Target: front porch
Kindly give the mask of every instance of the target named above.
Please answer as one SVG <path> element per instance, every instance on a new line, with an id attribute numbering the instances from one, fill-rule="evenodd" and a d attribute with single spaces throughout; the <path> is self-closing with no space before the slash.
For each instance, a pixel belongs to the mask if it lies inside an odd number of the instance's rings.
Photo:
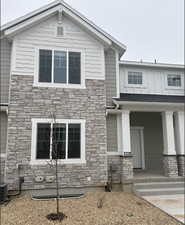
<path id="1" fill-rule="evenodd" d="M 113 142 L 112 147 L 108 149 L 108 162 L 109 166 L 112 165 L 113 169 L 113 182 L 118 182 L 120 176 L 120 183 L 122 183 L 139 178 L 148 178 L 152 177 L 157 178 L 166 178 L 164 177 L 176 178 L 184 176 L 184 114 L 182 105 L 176 105 L 176 107 L 172 104 L 152 104 L 146 103 L 133 105 L 133 101 L 131 105 L 119 105 L 119 109 L 109 110 L 109 117 L 115 117 L 115 125 L 111 124 L 112 129 L 116 129 L 116 135 L 114 134 L 107 143 Z M 108 133 L 108 140 L 110 135 Z"/>

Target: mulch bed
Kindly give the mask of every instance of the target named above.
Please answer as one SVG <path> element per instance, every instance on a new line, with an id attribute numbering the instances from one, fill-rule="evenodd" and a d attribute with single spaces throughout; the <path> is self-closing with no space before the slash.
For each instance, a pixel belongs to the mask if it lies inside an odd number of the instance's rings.
<path id="1" fill-rule="evenodd" d="M 99 192 L 93 192 L 85 195 L 85 197 L 78 199 L 70 199 L 60 200 L 60 212 L 61 212 L 67 216 L 62 221 L 56 220 L 48 220 L 47 215 L 51 214 L 56 212 L 56 200 L 42 201 L 37 201 L 31 200 L 31 196 L 28 194 L 24 194 L 23 196 L 14 199 L 6 205 L 1 206 L 1 225 L 51 225 L 55 224 L 70 225 L 182 225 L 174 219 L 145 201 L 140 199 L 134 195 L 120 192 L 107 193 Z M 102 207 L 97 207 L 100 200 L 103 201 Z"/>

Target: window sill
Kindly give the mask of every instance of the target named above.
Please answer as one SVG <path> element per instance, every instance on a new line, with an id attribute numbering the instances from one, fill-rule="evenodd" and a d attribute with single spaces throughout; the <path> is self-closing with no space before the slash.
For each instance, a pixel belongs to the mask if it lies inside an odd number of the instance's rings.
<path id="1" fill-rule="evenodd" d="M 119 152 L 107 152 L 107 155 L 110 156 L 119 156 L 123 153 Z"/>
<path id="2" fill-rule="evenodd" d="M 86 86 L 85 85 L 71 84 L 63 84 L 47 83 L 35 83 L 34 82 L 33 87 L 44 87 L 49 88 L 47 87 L 51 88 L 49 87 L 54 88 L 62 88 L 77 89 L 86 89 Z"/>
<path id="3" fill-rule="evenodd" d="M 138 85 L 134 84 L 136 85 L 132 84 L 128 84 L 123 87 L 128 88 L 134 88 L 147 89 L 147 87 L 143 85 Z"/>
<path id="4" fill-rule="evenodd" d="M 74 164 L 86 164 L 86 160 L 78 159 L 73 159 L 69 160 L 59 160 L 58 163 L 59 165 Z M 48 160 L 33 160 L 35 161 L 31 161 L 30 164 L 31 165 L 48 165 L 52 162 Z M 55 160 L 53 160 L 52 163 L 53 165 L 55 162 Z"/>
<path id="5" fill-rule="evenodd" d="M 168 86 L 164 89 L 169 90 L 182 90 L 185 89 L 181 86 L 179 87 L 173 86 Z"/>

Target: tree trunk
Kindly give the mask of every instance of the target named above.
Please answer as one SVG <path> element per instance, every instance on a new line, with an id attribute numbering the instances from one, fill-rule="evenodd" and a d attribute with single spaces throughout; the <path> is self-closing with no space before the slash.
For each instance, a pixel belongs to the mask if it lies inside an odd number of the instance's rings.
<path id="1" fill-rule="evenodd" d="M 58 159 L 56 159 L 56 188 L 57 202 L 57 213 L 59 216 L 59 199 L 60 195 L 59 197 L 59 191 L 58 178 Z M 57 156 L 58 158 L 58 153 Z"/>

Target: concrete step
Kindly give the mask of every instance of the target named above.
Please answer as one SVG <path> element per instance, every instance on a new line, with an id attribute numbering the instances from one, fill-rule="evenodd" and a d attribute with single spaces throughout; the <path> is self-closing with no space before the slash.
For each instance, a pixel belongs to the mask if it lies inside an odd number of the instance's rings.
<path id="1" fill-rule="evenodd" d="M 135 176 L 134 181 L 135 185 L 137 183 L 146 183 L 161 182 L 184 182 L 184 177 L 177 176 L 179 177 L 136 177 Z"/>
<path id="2" fill-rule="evenodd" d="M 150 188 L 148 189 L 140 189 L 135 190 L 135 193 L 140 196 L 150 196 L 165 195 L 169 195 L 184 194 L 184 188 L 152 188 L 154 189 Z"/>
<path id="3" fill-rule="evenodd" d="M 184 182 L 153 182 L 149 183 L 136 183 L 134 186 L 134 188 L 138 190 L 143 189 L 147 189 L 152 188 L 150 189 L 159 188 L 184 188 Z"/>

